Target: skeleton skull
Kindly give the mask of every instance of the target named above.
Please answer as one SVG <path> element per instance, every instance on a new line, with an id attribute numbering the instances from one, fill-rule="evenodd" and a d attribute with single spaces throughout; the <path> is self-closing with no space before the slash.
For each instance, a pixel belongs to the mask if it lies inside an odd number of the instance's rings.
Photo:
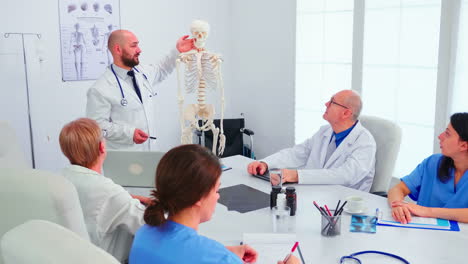
<path id="1" fill-rule="evenodd" d="M 195 40 L 194 44 L 196 48 L 201 49 L 203 49 L 205 45 L 205 42 L 209 34 L 210 27 L 208 23 L 204 21 L 200 20 L 194 20 L 191 25 L 190 31 L 191 29 L 192 36 Z"/>

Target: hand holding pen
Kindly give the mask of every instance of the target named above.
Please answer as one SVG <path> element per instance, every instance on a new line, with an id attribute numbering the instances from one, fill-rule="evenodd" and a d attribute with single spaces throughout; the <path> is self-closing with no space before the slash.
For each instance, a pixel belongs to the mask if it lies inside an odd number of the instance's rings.
<path id="1" fill-rule="evenodd" d="M 302 261 L 305 263 L 303 260 L 302 254 L 301 254 L 299 246 L 299 242 L 295 242 L 295 243 L 292 248 L 290 253 L 287 255 L 283 261 L 278 261 L 277 264 L 298 264 L 302 263 L 299 260 L 299 259 L 292 255 L 296 249 L 297 248 L 301 257 Z"/>
<path id="2" fill-rule="evenodd" d="M 148 140 L 148 138 L 154 140 L 158 139 L 157 138 L 153 136 L 150 136 L 145 132 L 144 131 L 137 128 L 134 131 L 133 138 L 133 142 L 137 144 L 141 144 Z"/>
<path id="3" fill-rule="evenodd" d="M 287 255 L 283 261 L 285 263 L 287 263 L 288 260 L 292 255 L 296 249 L 298 245 L 298 241 L 297 243 L 296 241 L 292 248 L 290 253 Z"/>
<path id="4" fill-rule="evenodd" d="M 277 264 L 301 264 L 300 260 L 296 257 L 292 255 L 288 258 L 287 262 L 282 261 L 278 261 Z"/>

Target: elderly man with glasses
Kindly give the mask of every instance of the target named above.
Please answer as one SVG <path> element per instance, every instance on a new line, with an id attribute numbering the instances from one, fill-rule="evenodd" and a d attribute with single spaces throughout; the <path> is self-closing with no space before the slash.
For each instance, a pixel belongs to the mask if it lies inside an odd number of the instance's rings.
<path id="1" fill-rule="evenodd" d="M 370 132 L 361 125 L 358 118 L 362 108 L 362 102 L 359 94 L 351 90 L 344 90 L 335 94 L 329 101 L 325 103 L 326 109 L 323 117 L 329 124 L 321 127 L 313 136 L 302 143 L 280 151 L 260 161 L 255 161 L 249 164 L 247 169 L 250 174 L 258 174 L 262 175 L 270 168 L 282 168 L 282 182 L 297 182 L 301 184 L 336 184 L 364 191 L 370 191 L 375 171 L 375 162 L 376 144 Z"/>

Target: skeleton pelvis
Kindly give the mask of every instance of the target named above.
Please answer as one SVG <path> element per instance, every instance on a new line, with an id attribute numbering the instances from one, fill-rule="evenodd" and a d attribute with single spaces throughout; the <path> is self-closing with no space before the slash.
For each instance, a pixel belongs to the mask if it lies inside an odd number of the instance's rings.
<path id="1" fill-rule="evenodd" d="M 201 106 L 197 104 L 188 104 L 184 111 L 184 120 L 190 121 L 192 123 L 196 122 L 195 123 L 199 120 L 197 119 L 208 120 L 212 120 L 215 113 L 215 111 L 214 106 L 210 104 L 206 104 L 202 106 Z"/>

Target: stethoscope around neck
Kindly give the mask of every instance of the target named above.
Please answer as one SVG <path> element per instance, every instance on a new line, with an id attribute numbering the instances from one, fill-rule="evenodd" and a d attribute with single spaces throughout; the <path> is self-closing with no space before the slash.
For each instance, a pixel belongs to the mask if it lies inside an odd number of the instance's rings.
<path id="1" fill-rule="evenodd" d="M 110 66 L 113 73 L 116 79 L 121 93 L 121 98 L 122 96 L 120 103 L 123 106 L 127 106 L 128 104 L 128 102 L 123 91 L 120 81 L 118 77 L 113 68 L 113 67 L 112 63 Z M 148 80 L 147 76 L 143 73 L 142 72 L 143 77 L 147 80 Z M 139 73 L 141 72 L 137 69 L 133 67 L 133 71 L 134 70 Z M 156 95 L 155 93 L 154 95 Z"/>

